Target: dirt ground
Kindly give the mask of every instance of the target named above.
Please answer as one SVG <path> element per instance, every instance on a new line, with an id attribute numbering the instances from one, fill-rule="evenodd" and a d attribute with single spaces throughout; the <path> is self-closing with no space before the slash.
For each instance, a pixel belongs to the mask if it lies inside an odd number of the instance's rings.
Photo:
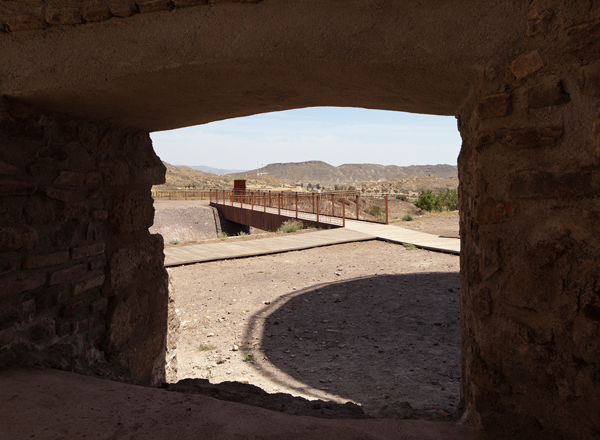
<path id="1" fill-rule="evenodd" d="M 459 214 L 457 210 L 452 212 L 430 213 L 425 213 L 422 215 L 415 214 L 414 220 L 397 222 L 391 223 L 395 226 L 416 230 L 427 233 L 449 237 L 459 238 Z"/>
<path id="2" fill-rule="evenodd" d="M 420 250 L 407 250 L 403 246 L 377 241 L 368 241 L 252 258 L 204 263 L 168 269 L 173 286 L 171 294 L 181 322 L 177 347 L 178 370 L 177 378 L 208 378 L 211 382 L 234 381 L 253 384 L 271 393 L 287 393 L 308 398 L 360 404 L 368 415 L 380 418 L 419 418 L 448 420 L 457 417 L 460 378 L 459 317 L 459 256 Z"/>

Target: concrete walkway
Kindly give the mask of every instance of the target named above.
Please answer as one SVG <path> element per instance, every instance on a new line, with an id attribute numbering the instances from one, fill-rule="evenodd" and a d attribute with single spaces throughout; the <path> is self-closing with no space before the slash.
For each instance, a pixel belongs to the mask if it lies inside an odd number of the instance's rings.
<path id="1" fill-rule="evenodd" d="M 347 219 L 345 229 L 347 229 L 362 233 L 371 235 L 379 239 L 392 242 L 412 244 L 417 247 L 430 250 L 446 252 L 456 254 L 460 254 L 460 239 L 456 238 L 440 236 L 421 232 L 395 226 Z"/>
<path id="2" fill-rule="evenodd" d="M 372 240 L 377 237 L 349 229 L 338 228 L 329 230 L 323 230 L 294 235 L 284 235 L 268 238 L 243 241 L 239 240 L 177 247 L 169 247 L 164 250 L 166 267 L 193 263 L 270 254 L 352 242 Z"/>
<path id="3" fill-rule="evenodd" d="M 201 262 L 246 257 L 270 254 L 359 241 L 379 239 L 396 243 L 409 243 L 421 248 L 458 254 L 460 253 L 460 240 L 455 238 L 448 238 L 392 226 L 352 220 L 346 220 L 346 228 L 340 228 L 293 235 L 283 235 L 275 237 L 245 241 L 241 240 L 165 248 L 165 267 Z"/>

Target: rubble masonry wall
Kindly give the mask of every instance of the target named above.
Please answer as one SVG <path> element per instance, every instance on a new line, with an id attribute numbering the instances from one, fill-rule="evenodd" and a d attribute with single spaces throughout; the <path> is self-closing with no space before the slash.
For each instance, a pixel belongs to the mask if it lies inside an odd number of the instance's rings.
<path id="1" fill-rule="evenodd" d="M 530 7 L 527 32 L 521 55 L 502 71 L 489 72 L 459 114 L 459 129 L 464 140 L 459 159 L 461 206 L 461 287 L 463 395 L 468 410 L 465 418 L 482 425 L 488 438 L 598 438 L 600 431 L 600 165 L 600 9 L 584 2 L 533 1 Z"/>
<path id="2" fill-rule="evenodd" d="M 154 214 L 151 185 L 164 182 L 165 168 L 154 153 L 147 133 L 64 119 L 3 100 L 0 110 L 0 262 L 0 368 L 24 366 L 44 366 L 153 384 L 163 381 L 167 310 L 167 275 L 163 266 L 162 237 L 148 233 Z"/>

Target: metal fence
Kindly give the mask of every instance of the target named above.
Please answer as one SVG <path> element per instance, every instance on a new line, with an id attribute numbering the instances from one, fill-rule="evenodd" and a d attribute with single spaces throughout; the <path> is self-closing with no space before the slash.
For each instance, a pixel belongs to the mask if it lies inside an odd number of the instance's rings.
<path id="1" fill-rule="evenodd" d="M 345 224 L 345 219 L 354 219 L 389 224 L 388 197 L 378 198 L 361 196 L 359 191 L 340 191 L 317 193 L 296 192 L 288 191 L 279 192 L 273 191 L 216 190 L 210 190 L 209 201 L 219 204 L 242 207 L 246 209 L 261 210 L 297 218 L 302 218 L 335 224 Z"/>
<path id="2" fill-rule="evenodd" d="M 179 190 L 165 191 L 167 190 L 155 191 L 153 189 L 152 194 L 153 199 L 174 200 L 208 200 L 210 197 L 210 190 Z"/>

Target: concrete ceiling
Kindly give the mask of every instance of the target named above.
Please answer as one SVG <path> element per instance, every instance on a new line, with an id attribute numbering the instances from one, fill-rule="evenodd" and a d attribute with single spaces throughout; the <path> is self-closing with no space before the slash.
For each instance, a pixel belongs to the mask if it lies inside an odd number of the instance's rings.
<path id="1" fill-rule="evenodd" d="M 0 35 L 0 94 L 85 119 L 109 120 L 115 124 L 151 131 L 171 129 L 256 113 L 319 105 L 362 107 L 454 116 L 475 82 L 483 75 L 496 76 L 519 52 L 525 26 L 526 2 L 483 0 L 450 1 L 344 0 L 315 1 L 265 0 L 257 4 L 230 3 L 198 6 L 71 26 L 54 26 L 47 29 Z"/>

